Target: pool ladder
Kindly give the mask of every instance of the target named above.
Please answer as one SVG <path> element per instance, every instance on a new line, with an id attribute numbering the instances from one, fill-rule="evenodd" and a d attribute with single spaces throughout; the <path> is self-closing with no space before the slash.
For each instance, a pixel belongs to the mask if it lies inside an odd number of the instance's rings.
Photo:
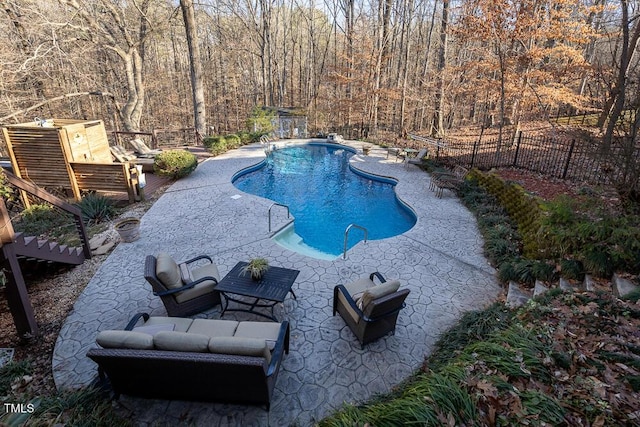
<path id="1" fill-rule="evenodd" d="M 348 238 L 349 231 L 353 228 L 356 228 L 361 230 L 364 231 L 364 241 L 366 244 L 368 236 L 368 231 L 365 227 L 355 224 L 351 223 L 346 229 L 344 235 L 344 246 L 343 259 L 346 259 L 347 250 Z"/>
<path id="2" fill-rule="evenodd" d="M 271 217 L 271 213 L 272 209 L 274 206 L 278 206 L 286 208 L 287 214 L 287 218 L 290 218 L 290 214 L 289 207 L 286 205 L 281 204 L 277 203 L 274 203 L 269 207 L 268 212 L 268 231 L 270 234 L 271 230 L 271 222 L 272 224 Z"/>

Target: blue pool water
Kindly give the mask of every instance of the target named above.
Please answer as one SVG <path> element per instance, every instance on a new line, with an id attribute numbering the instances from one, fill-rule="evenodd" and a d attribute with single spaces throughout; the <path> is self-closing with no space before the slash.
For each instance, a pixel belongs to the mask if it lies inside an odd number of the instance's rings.
<path id="1" fill-rule="evenodd" d="M 406 232 L 417 222 L 413 212 L 396 197 L 393 180 L 354 172 L 349 166 L 349 158 L 354 154 L 352 150 L 338 145 L 322 144 L 308 144 L 288 147 L 274 151 L 268 156 L 262 167 L 236 175 L 233 182 L 236 187 L 245 192 L 263 197 L 288 206 L 295 219 L 292 229 L 286 229 L 275 238 L 291 248 L 309 248 L 334 258 L 342 253 L 344 246 L 344 232 L 351 223 L 367 228 L 369 240 L 388 238 Z M 348 248 L 363 240 L 364 232 L 354 228 L 349 233 Z M 299 252 L 308 252 L 303 249 Z"/>

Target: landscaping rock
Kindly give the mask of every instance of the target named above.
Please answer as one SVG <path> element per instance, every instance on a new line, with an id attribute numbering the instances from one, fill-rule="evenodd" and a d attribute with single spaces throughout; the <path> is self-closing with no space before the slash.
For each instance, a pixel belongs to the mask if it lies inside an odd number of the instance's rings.
<path id="1" fill-rule="evenodd" d="M 513 308 L 519 307 L 527 303 L 531 297 L 530 293 L 523 290 L 514 282 L 510 280 L 509 284 L 506 302 L 506 306 Z"/>
<path id="2" fill-rule="evenodd" d="M 549 290 L 549 287 L 547 286 L 542 282 L 536 279 L 533 294 L 534 297 L 540 296 Z M 562 280 L 561 278 L 561 282 L 562 284 Z"/>
<path id="3" fill-rule="evenodd" d="M 103 234 L 99 234 L 91 238 L 89 242 L 90 248 L 93 252 L 95 250 L 104 244 L 108 237 L 108 236 Z"/>
<path id="4" fill-rule="evenodd" d="M 590 275 L 585 275 L 584 284 L 584 289 L 587 291 L 591 292 L 595 291 L 596 288 L 595 283 L 593 279 Z"/>
<path id="5" fill-rule="evenodd" d="M 92 255 L 103 255 L 107 253 L 112 249 L 116 242 L 112 241 L 98 247 L 97 249 L 93 250 L 92 251 Z"/>
<path id="6" fill-rule="evenodd" d="M 566 279 L 561 277 L 559 281 L 559 286 L 561 290 L 566 291 L 574 291 L 574 288 L 572 284 Z"/>
<path id="7" fill-rule="evenodd" d="M 613 286 L 613 292 L 616 297 L 624 297 L 629 294 L 638 289 L 638 286 L 631 281 L 625 278 L 620 277 L 618 274 L 614 274 L 612 278 Z"/>

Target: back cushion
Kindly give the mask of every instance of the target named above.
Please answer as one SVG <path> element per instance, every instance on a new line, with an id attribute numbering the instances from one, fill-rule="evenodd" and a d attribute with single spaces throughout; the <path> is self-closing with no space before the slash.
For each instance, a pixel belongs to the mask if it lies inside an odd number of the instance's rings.
<path id="1" fill-rule="evenodd" d="M 400 283 L 398 280 L 391 280 L 367 289 L 364 293 L 362 297 L 362 305 L 361 310 L 365 311 L 370 303 L 374 300 L 393 293 L 399 289 Z"/>
<path id="2" fill-rule="evenodd" d="M 197 352 L 208 352 L 209 337 L 205 335 L 171 331 L 163 331 L 156 333 L 153 337 L 153 341 L 156 349 L 172 351 Z"/>
<path id="3" fill-rule="evenodd" d="M 101 332 L 97 335 L 96 340 L 97 344 L 104 348 L 121 348 L 132 349 L 149 350 L 154 348 L 152 335 L 146 333 L 122 330 L 106 330 Z"/>
<path id="4" fill-rule="evenodd" d="M 174 289 L 179 288 L 183 285 L 179 269 L 177 264 L 170 255 L 164 252 L 162 252 L 157 255 L 156 275 L 161 282 L 169 289 Z"/>
<path id="5" fill-rule="evenodd" d="M 208 350 L 212 353 L 239 355 L 249 356 L 264 357 L 267 364 L 270 363 L 271 358 L 271 354 L 265 340 L 257 338 L 231 337 L 212 337 L 209 342 Z"/>

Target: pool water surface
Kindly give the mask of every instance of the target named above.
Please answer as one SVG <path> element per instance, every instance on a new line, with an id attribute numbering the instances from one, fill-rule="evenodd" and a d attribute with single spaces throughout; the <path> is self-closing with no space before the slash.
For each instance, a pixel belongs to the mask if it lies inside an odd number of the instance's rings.
<path id="1" fill-rule="evenodd" d="M 259 168 L 251 168 L 236 174 L 233 179 L 234 185 L 242 191 L 269 199 L 275 202 L 288 206 L 295 219 L 293 224 L 274 237 L 276 241 L 291 249 L 313 256 L 332 259 L 343 253 L 345 231 L 351 223 L 368 229 L 368 240 L 383 239 L 404 233 L 416 224 L 416 217 L 412 210 L 398 199 L 394 190 L 395 180 L 371 175 L 356 171 L 349 166 L 349 159 L 355 152 L 349 147 L 331 144 L 312 144 L 285 147 L 271 152 Z M 353 227 L 349 233 L 348 249 L 364 238 L 364 232 Z"/>

